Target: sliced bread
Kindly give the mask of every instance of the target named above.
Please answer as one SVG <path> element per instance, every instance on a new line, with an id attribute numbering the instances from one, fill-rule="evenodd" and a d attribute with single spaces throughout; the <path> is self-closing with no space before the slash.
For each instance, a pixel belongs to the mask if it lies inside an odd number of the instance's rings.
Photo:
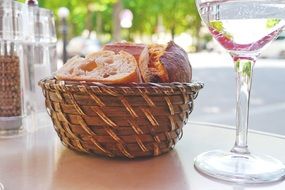
<path id="1" fill-rule="evenodd" d="M 112 51 L 103 50 L 91 54 L 86 56 L 86 58 L 82 58 L 77 56 L 67 61 L 61 69 L 57 71 L 55 75 L 57 79 L 64 80 L 75 80 L 86 81 L 99 82 L 107 84 L 124 84 L 133 82 L 140 83 L 142 82 L 139 74 L 139 70 L 135 59 L 132 55 L 126 52 L 122 51 L 116 53 Z"/>
<path id="2" fill-rule="evenodd" d="M 143 82 L 150 82 L 151 78 L 151 75 L 148 67 L 149 61 L 149 54 L 147 45 L 142 44 L 128 43 L 115 43 L 113 44 L 109 44 L 105 45 L 103 49 L 106 50 L 115 51 L 113 52 L 117 53 L 121 51 L 125 51 L 129 53 L 134 56 L 137 62 Z"/>

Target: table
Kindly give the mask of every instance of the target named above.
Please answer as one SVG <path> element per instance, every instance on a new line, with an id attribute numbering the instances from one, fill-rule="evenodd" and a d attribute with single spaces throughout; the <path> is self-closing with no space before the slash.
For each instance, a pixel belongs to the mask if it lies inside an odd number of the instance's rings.
<path id="1" fill-rule="evenodd" d="M 205 151 L 220 148 L 225 150 L 229 150 L 234 140 L 235 132 L 233 128 L 225 126 L 193 123 L 189 123 L 184 129 L 184 134 L 182 139 L 177 144 L 174 150 L 167 154 L 154 158 L 134 160 L 111 159 L 94 156 L 90 156 L 74 152 L 64 147 L 59 140 L 50 124 L 37 130 L 15 138 L 0 139 L 0 182 L 4 185 L 7 190 L 92 190 L 96 189 L 101 190 L 126 190 L 130 189 L 141 190 L 242 190 L 262 189 L 263 190 L 285 190 L 285 181 L 267 185 L 250 185 L 250 186 L 227 183 L 203 176 L 194 169 L 193 164 L 193 160 L 196 155 Z M 250 148 L 253 152 L 258 153 L 263 152 L 273 156 L 285 162 L 285 156 L 284 152 L 285 142 L 285 137 L 253 131 L 249 132 L 249 142 Z"/>

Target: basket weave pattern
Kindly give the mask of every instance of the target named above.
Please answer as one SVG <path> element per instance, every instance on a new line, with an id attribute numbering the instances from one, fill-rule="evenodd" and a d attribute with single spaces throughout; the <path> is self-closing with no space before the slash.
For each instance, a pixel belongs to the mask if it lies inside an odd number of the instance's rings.
<path id="1" fill-rule="evenodd" d="M 180 83 L 160 84 L 148 83 L 150 84 L 134 84 L 122 86 L 118 86 L 104 85 L 100 83 L 72 82 L 58 81 L 52 78 L 40 80 L 39 84 L 42 88 L 46 101 L 45 101 L 48 113 L 52 119 L 55 129 L 63 144 L 72 149 L 83 152 L 99 154 L 110 157 L 123 157 L 132 158 L 150 156 L 156 156 L 169 151 L 173 148 L 176 143 L 182 136 L 182 128 L 186 123 L 190 114 L 193 109 L 193 101 L 196 97 L 199 90 L 204 86 L 200 83 L 190 83 L 184 84 Z"/>

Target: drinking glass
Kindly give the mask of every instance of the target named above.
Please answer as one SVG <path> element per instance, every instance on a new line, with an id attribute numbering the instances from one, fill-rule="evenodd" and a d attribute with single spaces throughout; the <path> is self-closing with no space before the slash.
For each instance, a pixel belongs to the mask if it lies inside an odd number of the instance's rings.
<path id="1" fill-rule="evenodd" d="M 249 105 L 251 84 L 254 64 L 262 49 L 277 37 L 285 25 L 285 0 L 196 0 L 196 4 L 200 15 L 212 35 L 229 53 L 233 59 L 236 74 L 237 94 L 236 117 L 236 140 L 233 148 L 228 152 L 216 150 L 203 153 L 195 158 L 195 168 L 199 171 L 207 175 L 224 180 L 239 183 L 261 183 L 277 181 L 283 179 L 285 174 L 285 167 L 280 161 L 270 156 L 250 154 L 247 144 L 248 122 Z"/>
<path id="2" fill-rule="evenodd" d="M 37 84 L 40 79 L 50 76 L 52 72 L 56 70 L 57 65 L 56 44 L 57 40 L 56 35 L 55 25 L 53 12 L 47 9 L 41 8 L 36 8 L 36 11 L 34 13 L 35 41 L 34 48 L 34 64 L 35 80 L 35 84 Z M 45 112 L 44 97 L 40 88 L 36 85 L 35 90 L 36 100 L 36 112 Z"/>
<path id="3" fill-rule="evenodd" d="M 29 25 L 27 30 L 29 35 L 27 35 L 25 41 L 26 41 L 24 50 L 26 57 L 25 61 L 29 68 L 29 72 L 28 91 L 31 97 L 33 97 L 33 101 L 28 102 L 31 112 L 36 111 L 37 113 L 45 110 L 44 102 L 44 98 L 42 94 L 41 89 L 36 85 L 41 78 L 50 76 L 52 72 L 56 71 L 57 64 L 56 45 L 57 39 L 53 12 L 47 9 L 36 7 L 38 6 L 28 6 L 29 11 L 29 15 L 27 25 Z"/>

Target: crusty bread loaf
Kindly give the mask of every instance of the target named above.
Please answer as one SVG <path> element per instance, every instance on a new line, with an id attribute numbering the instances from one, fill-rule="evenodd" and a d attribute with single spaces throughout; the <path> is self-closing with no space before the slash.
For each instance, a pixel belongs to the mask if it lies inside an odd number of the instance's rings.
<path id="1" fill-rule="evenodd" d="M 121 51 L 116 54 L 115 52 L 111 51 L 102 50 L 91 54 L 86 56 L 86 58 L 82 58 L 77 56 L 67 61 L 61 69 L 57 71 L 55 75 L 57 79 L 64 80 L 73 80 L 88 81 L 99 82 L 107 84 L 122 84 L 134 82 L 141 83 L 142 81 L 139 74 L 139 70 L 135 59 L 132 55 L 126 52 Z"/>
<path id="2" fill-rule="evenodd" d="M 140 73 L 142 76 L 143 82 L 149 82 L 151 79 L 151 75 L 148 67 L 149 61 L 149 56 L 148 49 L 147 45 L 142 44 L 128 43 L 115 43 L 113 44 L 109 44 L 105 45 L 103 49 L 106 50 L 115 51 L 113 52 L 117 53 L 121 51 L 125 51 L 129 53 L 134 56 L 137 62 L 140 72 Z"/>
<path id="3" fill-rule="evenodd" d="M 151 82 L 155 82 L 165 82 L 163 83 L 172 82 L 191 82 L 192 76 L 192 68 L 189 61 L 187 53 L 180 47 L 177 45 L 172 41 L 170 42 L 169 42 L 167 46 L 160 45 L 156 44 L 153 44 L 149 46 L 150 61 L 149 66 L 152 76 Z"/>
<path id="4" fill-rule="evenodd" d="M 172 41 L 165 45 L 154 44 L 147 46 L 142 44 L 120 43 L 106 45 L 102 51 L 95 52 L 88 55 L 84 58 L 77 56 L 67 61 L 67 62 L 55 75 L 57 79 L 66 80 L 92 81 L 110 84 L 124 84 L 134 82 L 138 83 L 147 82 L 167 83 L 172 82 L 191 82 L 192 76 L 192 69 L 186 52 Z"/>

